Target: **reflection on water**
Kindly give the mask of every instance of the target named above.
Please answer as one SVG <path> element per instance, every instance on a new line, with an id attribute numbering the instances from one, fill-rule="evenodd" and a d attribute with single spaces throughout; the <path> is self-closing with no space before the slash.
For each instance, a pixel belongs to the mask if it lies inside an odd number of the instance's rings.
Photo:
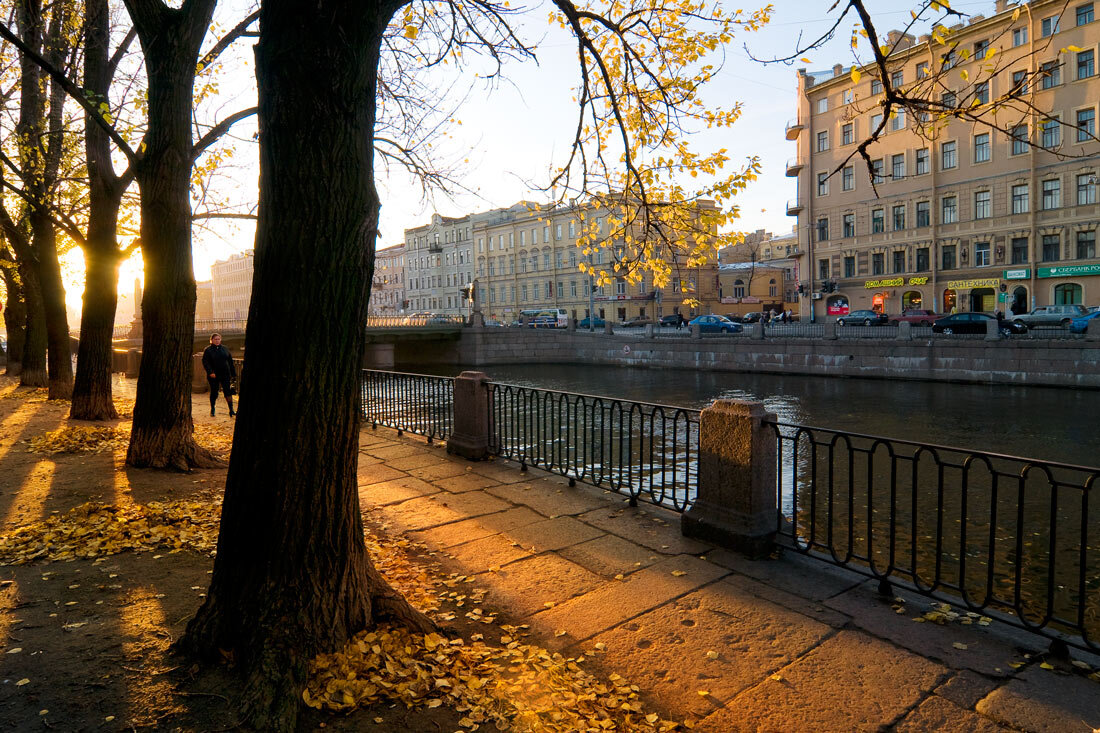
<path id="1" fill-rule="evenodd" d="M 782 421 L 881 436 L 1084 465 L 1100 465 L 1100 435 L 1096 415 L 1100 408 L 1100 392 L 1068 389 L 837 378 L 644 369 L 600 366 L 518 365 L 483 368 L 492 380 L 548 389 L 618 397 L 701 409 L 716 398 L 759 400 Z M 436 373 L 457 375 L 462 367 L 438 369 Z"/>

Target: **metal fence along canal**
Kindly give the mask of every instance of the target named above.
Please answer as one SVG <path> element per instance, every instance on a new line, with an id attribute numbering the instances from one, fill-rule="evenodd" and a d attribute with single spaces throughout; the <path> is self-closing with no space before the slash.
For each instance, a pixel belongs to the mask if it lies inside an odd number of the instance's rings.
<path id="1" fill-rule="evenodd" d="M 363 417 L 375 427 L 379 425 L 424 436 L 431 440 L 445 438 L 451 434 L 454 421 L 453 378 L 436 376 L 369 370 L 363 370 L 360 388 L 360 404 Z"/>

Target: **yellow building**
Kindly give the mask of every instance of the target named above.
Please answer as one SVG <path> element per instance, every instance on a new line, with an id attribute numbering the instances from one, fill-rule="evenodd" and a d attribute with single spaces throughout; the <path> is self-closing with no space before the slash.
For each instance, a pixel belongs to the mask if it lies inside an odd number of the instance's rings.
<path id="1" fill-rule="evenodd" d="M 905 89 L 950 60 L 944 95 L 970 94 L 980 102 L 1018 91 L 1040 112 L 1013 115 L 1008 134 L 956 119 L 924 135 L 904 113 L 887 121 L 883 136 L 867 150 L 874 163 L 877 197 L 866 164 L 857 156 L 844 162 L 881 121 L 881 87 L 877 69 L 865 68 L 859 82 L 841 65 L 820 73 L 800 70 L 798 119 L 788 125 L 787 138 L 798 142 L 798 157 L 788 164 L 787 174 L 798 179 L 798 199 L 788 204 L 788 214 L 798 216 L 799 247 L 805 262 L 800 280 L 817 316 L 871 308 L 893 314 L 909 308 L 1023 312 L 1042 304 L 1100 303 L 1100 264 L 1096 243 L 1100 214 L 1097 196 L 1100 143 L 1096 136 L 1100 79 L 1097 75 L 1100 35 L 1092 3 L 1038 0 L 1018 6 L 999 0 L 992 17 L 973 16 L 950 36 L 956 56 L 927 36 L 917 39 L 892 31 L 889 41 L 898 48 L 887 60 L 892 83 Z M 982 67 L 992 48 L 999 72 L 987 80 Z"/>

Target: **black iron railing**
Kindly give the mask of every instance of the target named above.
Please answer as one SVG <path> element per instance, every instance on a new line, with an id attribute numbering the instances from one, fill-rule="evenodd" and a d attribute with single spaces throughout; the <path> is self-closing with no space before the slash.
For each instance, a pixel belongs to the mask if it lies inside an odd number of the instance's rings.
<path id="1" fill-rule="evenodd" d="M 365 420 L 371 422 L 372 427 L 383 426 L 425 436 L 430 440 L 445 438 L 452 433 L 454 419 L 453 378 L 437 376 L 370 370 L 362 370 L 360 409 Z"/>
<path id="2" fill-rule="evenodd" d="M 494 383 L 490 385 L 490 452 L 519 462 L 523 468 L 534 466 L 568 477 L 571 484 L 578 481 L 628 495 L 632 506 L 641 500 L 681 511 L 688 507 L 696 494 L 699 411 L 690 409 Z"/>
<path id="3" fill-rule="evenodd" d="M 463 326 L 466 320 L 462 315 L 452 314 L 411 314 L 409 315 L 381 316 L 368 316 L 366 324 L 367 328 L 393 328 L 439 326 Z"/>
<path id="4" fill-rule="evenodd" d="M 780 423 L 773 426 L 778 444 L 779 533 L 793 549 L 842 565 L 881 581 L 898 584 L 925 594 L 1092 651 L 1100 649 L 1100 502 L 1091 501 L 1091 492 L 1100 486 L 1100 469 L 1069 465 Z"/>
<path id="5" fill-rule="evenodd" d="M 195 334 L 199 334 L 226 331 L 245 331 L 247 324 L 247 319 L 204 319 L 194 321 Z"/>

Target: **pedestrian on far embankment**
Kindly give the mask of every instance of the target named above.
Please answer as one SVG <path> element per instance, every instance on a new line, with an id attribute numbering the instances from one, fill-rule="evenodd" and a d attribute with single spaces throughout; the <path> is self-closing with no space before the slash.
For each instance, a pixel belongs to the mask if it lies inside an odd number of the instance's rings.
<path id="1" fill-rule="evenodd" d="M 235 415 L 232 396 L 232 382 L 236 377 L 235 365 L 228 349 L 222 345 L 222 338 L 220 334 L 215 333 L 210 336 L 210 345 L 203 352 L 202 363 L 207 375 L 210 391 L 210 414 L 214 417 L 219 389 L 223 392 L 229 408 L 230 418 Z"/>

